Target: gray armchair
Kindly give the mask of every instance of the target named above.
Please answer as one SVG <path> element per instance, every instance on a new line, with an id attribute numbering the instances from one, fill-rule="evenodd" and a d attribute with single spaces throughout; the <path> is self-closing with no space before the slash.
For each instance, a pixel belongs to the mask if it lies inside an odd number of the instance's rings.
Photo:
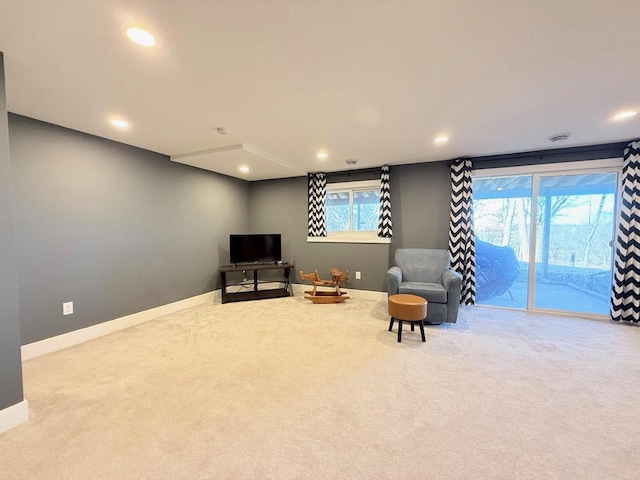
<path id="1" fill-rule="evenodd" d="M 388 295 L 401 293 L 418 295 L 425 298 L 428 302 L 426 323 L 438 324 L 445 322 L 456 323 L 461 293 L 461 275 L 449 268 L 449 254 L 447 250 L 433 249 L 397 249 L 395 253 L 395 260 L 396 266 L 390 268 L 386 275 L 386 283 Z"/>

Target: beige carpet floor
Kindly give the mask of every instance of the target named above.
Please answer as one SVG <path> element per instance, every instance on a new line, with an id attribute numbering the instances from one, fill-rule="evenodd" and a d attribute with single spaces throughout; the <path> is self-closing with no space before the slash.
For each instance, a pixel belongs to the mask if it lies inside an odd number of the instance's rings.
<path id="1" fill-rule="evenodd" d="M 25 394 L 30 406 L 31 421 L 0 436 L 0 479 L 636 479 L 640 478 L 640 328 L 601 321 L 464 307 L 456 324 L 427 327 L 427 343 L 421 343 L 418 332 L 406 331 L 401 345 L 389 331 L 385 302 L 353 299 L 338 305 L 313 305 L 301 297 L 197 307 L 24 363 Z"/>

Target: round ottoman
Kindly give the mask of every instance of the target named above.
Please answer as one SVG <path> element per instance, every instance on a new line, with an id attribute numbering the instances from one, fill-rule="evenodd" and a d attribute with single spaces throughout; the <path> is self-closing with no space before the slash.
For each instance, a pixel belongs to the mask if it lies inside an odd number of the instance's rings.
<path id="1" fill-rule="evenodd" d="M 391 317 L 389 331 L 391 331 L 395 320 L 399 320 L 398 331 L 398 336 L 397 341 L 401 343 L 402 329 L 403 321 L 410 322 L 412 332 L 414 329 L 414 324 L 416 321 L 419 325 L 423 342 L 427 341 L 426 340 L 423 326 L 423 322 L 427 315 L 427 300 L 417 295 L 405 294 L 396 294 L 388 297 L 388 312 Z"/>

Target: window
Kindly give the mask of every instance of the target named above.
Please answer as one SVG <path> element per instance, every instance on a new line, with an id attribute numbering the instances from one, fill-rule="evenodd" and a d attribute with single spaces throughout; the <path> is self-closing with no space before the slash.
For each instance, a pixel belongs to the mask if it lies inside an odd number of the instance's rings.
<path id="1" fill-rule="evenodd" d="M 379 198 L 380 194 L 379 190 L 365 189 L 367 190 L 346 189 L 327 191 L 325 214 L 326 218 L 326 228 L 328 232 L 359 231 L 377 231 L 377 227 L 379 218 Z"/>
<path id="2" fill-rule="evenodd" d="M 325 213 L 325 225 L 327 232 L 327 237 L 308 237 L 308 242 L 336 242 L 359 243 L 390 243 L 390 239 L 381 238 L 377 237 L 377 231 L 379 219 L 380 197 L 380 179 L 371 181 L 349 182 L 328 184 L 326 188 Z"/>

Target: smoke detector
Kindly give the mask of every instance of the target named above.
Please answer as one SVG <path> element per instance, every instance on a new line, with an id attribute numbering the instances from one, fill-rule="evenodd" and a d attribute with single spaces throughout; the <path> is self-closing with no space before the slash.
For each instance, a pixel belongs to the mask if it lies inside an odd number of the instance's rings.
<path id="1" fill-rule="evenodd" d="M 346 159 L 345 162 L 348 165 L 353 165 L 357 164 L 358 160 L 356 159 Z"/>
<path id="2" fill-rule="evenodd" d="M 566 140 L 570 137 L 571 133 L 559 133 L 561 134 L 556 134 L 549 137 L 548 138 L 552 143 Z"/>
<path id="3" fill-rule="evenodd" d="M 216 132 L 221 135 L 226 135 L 227 133 L 226 129 L 223 127 L 218 127 L 217 129 L 216 127 Z"/>

